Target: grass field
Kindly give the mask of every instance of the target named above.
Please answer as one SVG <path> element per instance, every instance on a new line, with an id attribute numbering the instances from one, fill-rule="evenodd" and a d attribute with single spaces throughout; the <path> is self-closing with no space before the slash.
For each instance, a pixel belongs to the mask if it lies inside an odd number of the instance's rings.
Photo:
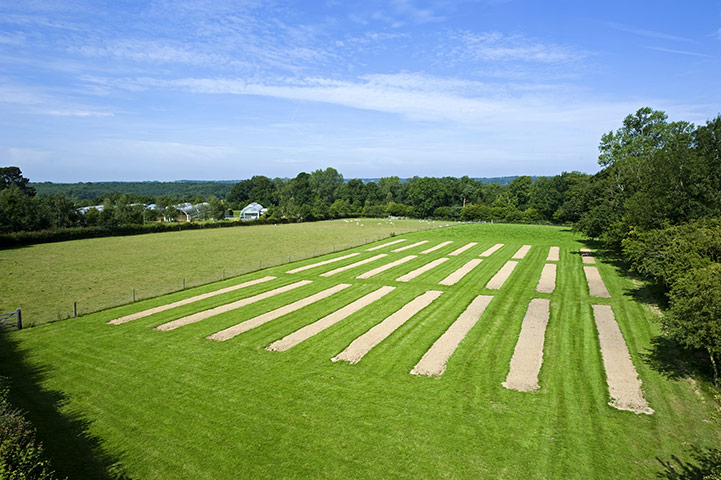
<path id="1" fill-rule="evenodd" d="M 264 268 L 347 248 L 391 235 L 431 228 L 445 223 L 408 220 L 349 219 L 324 222 L 271 225 L 172 232 L 121 237 L 98 238 L 39 245 L 0 251 L 0 287 L 3 293 L 0 299 L 0 313 L 21 308 L 26 323 L 36 325 L 73 316 L 73 301 L 77 304 L 78 315 L 132 302 L 134 289 L 138 300 L 182 290 L 184 281 L 187 287 L 201 285 Z"/>
<path id="2" fill-rule="evenodd" d="M 690 460 L 689 447 L 718 445 L 721 435 L 711 416 L 713 405 L 704 386 L 659 365 L 658 330 L 651 309 L 636 300 L 640 295 L 633 282 L 600 255 L 597 265 L 612 298 L 590 299 L 579 252 L 583 239 L 560 227 L 485 225 L 458 226 L 401 235 L 410 242 L 429 240 L 415 249 L 392 253 L 393 246 L 368 253 L 365 246 L 344 251 L 361 253 L 353 258 L 287 275 L 287 270 L 342 255 L 331 254 L 77 318 L 0 336 L 0 372 L 12 378 L 14 399 L 28 410 L 60 472 L 72 478 L 195 479 L 274 478 L 385 478 L 652 479 L 672 455 Z M 592 309 L 592 304 L 612 305 L 654 415 L 638 415 L 611 407 Z M 503 388 L 526 308 L 533 297 L 551 299 L 539 391 L 519 392 Z M 420 377 L 408 373 L 434 342 L 479 294 L 494 296 L 482 317 L 450 358 L 445 373 L 437 377 Z M 417 296 L 429 290 L 442 290 L 441 296 L 380 343 L 355 365 L 329 361 L 350 343 Z M 265 346 L 382 286 L 398 287 L 382 299 L 285 352 L 265 351 Z M 329 297 L 221 343 L 204 338 L 225 328 L 341 283 L 353 285 Z M 310 285 L 169 332 L 152 328 L 175 319 L 299 281 L 312 280 Z M 120 325 L 107 325 L 111 319 L 267 275 L 278 278 Z M 553 294 L 535 292 L 551 244 L 560 246 L 557 282 Z M 500 291 L 483 287 L 524 243 L 533 246 Z M 497 242 L 506 244 L 453 286 L 437 283 Z M 469 242 L 479 244 L 405 284 L 395 279 Z M 356 279 L 360 273 L 414 253 L 415 259 L 367 279 Z M 384 259 L 325 278 L 318 274 L 384 252 Z M 425 256 L 418 252 L 448 239 L 454 243 Z"/>

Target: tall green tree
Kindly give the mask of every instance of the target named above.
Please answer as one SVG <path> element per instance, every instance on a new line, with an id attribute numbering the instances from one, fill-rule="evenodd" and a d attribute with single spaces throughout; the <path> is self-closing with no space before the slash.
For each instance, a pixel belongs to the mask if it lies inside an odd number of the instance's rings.
<path id="1" fill-rule="evenodd" d="M 19 167 L 13 166 L 6 167 L 0 167 L 0 190 L 6 189 L 13 185 L 14 185 L 23 193 L 29 196 L 35 196 L 36 192 L 34 188 L 28 185 L 29 179 L 24 177 Z"/>

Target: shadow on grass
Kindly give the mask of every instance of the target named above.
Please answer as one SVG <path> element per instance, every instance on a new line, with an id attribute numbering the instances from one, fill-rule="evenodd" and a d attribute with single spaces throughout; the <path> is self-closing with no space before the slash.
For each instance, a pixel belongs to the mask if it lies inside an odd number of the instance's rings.
<path id="1" fill-rule="evenodd" d="M 686 349 L 674 340 L 663 336 L 657 336 L 652 339 L 650 348 L 645 352 L 640 354 L 641 359 L 649 366 L 669 379 L 674 380 L 689 377 L 701 380 L 710 385 L 713 381 L 713 375 L 705 352 L 701 350 L 692 350 Z"/>
<path id="2" fill-rule="evenodd" d="M 18 349 L 17 343 L 8 333 L 0 333 L 0 375 L 9 379 L 10 392 L 9 398 L 13 405 L 21 409 L 37 431 L 37 439 L 42 442 L 45 454 L 59 477 L 71 479 L 130 479 L 117 469 L 117 460 L 102 451 L 99 441 L 88 433 L 89 422 L 77 418 L 69 417 L 59 411 L 59 407 L 65 399 L 62 393 L 43 389 L 41 382 L 46 374 L 45 369 L 29 366 L 25 359 L 25 354 Z"/>
<path id="3" fill-rule="evenodd" d="M 692 461 L 685 462 L 673 455 L 670 460 L 657 459 L 662 466 L 663 470 L 657 474 L 658 478 L 673 480 L 708 480 L 721 479 L 721 449 L 690 447 L 692 459 Z"/>

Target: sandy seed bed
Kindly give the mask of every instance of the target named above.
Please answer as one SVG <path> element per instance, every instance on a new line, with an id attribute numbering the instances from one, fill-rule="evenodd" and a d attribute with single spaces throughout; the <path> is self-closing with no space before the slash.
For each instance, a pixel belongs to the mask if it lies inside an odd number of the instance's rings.
<path id="1" fill-rule="evenodd" d="M 476 245 L 477 245 L 477 242 L 471 242 L 463 246 L 448 254 L 450 256 L 457 256 Z"/>
<path id="2" fill-rule="evenodd" d="M 399 239 L 390 242 L 373 247 L 366 250 L 367 251 L 373 251 L 377 250 L 393 245 L 406 241 L 406 239 Z"/>
<path id="3" fill-rule="evenodd" d="M 372 257 L 341 267 L 335 269 L 321 274 L 320 276 L 329 277 L 338 273 L 360 266 L 374 261 L 383 258 L 389 254 L 379 254 Z"/>
<path id="4" fill-rule="evenodd" d="M 599 341 L 611 399 L 610 405 L 618 409 L 631 411 L 638 414 L 650 414 L 654 413 L 644 397 L 641 388 L 642 383 L 633 364 L 625 341 L 617 323 L 611 305 L 593 305 L 594 316 L 599 336 Z"/>
<path id="5" fill-rule="evenodd" d="M 395 287 L 384 286 L 376 290 L 351 303 L 313 323 L 306 326 L 269 345 L 265 350 L 274 351 L 285 351 L 341 321 L 364 307 L 369 305 L 386 295 L 395 289 Z"/>
<path id="6" fill-rule="evenodd" d="M 285 286 L 281 287 L 247 298 L 241 300 L 200 312 L 157 326 L 155 330 L 168 331 L 186 325 L 198 322 L 207 318 L 257 302 L 311 283 L 313 281 L 304 280 Z"/>
<path id="7" fill-rule="evenodd" d="M 560 248 L 557 246 L 552 246 L 549 248 L 549 252 L 546 261 L 559 261 L 560 259 Z"/>
<path id="8" fill-rule="evenodd" d="M 490 279 L 486 286 L 487 289 L 500 289 L 504 284 L 514 270 L 518 263 L 517 261 L 512 261 L 512 260 L 505 263 L 501 269 Z"/>
<path id="9" fill-rule="evenodd" d="M 417 258 L 417 255 L 410 255 L 400 259 L 381 266 L 366 272 L 362 274 L 357 276 L 356 278 L 361 279 L 365 279 L 370 278 L 385 271 Z"/>
<path id="10" fill-rule="evenodd" d="M 399 252 L 413 248 L 428 243 L 428 240 L 424 240 L 412 244 L 397 248 L 397 249 L 392 250 L 392 252 Z"/>
<path id="11" fill-rule="evenodd" d="M 458 346 L 468 333 L 475 325 L 494 296 L 478 295 L 467 308 L 447 330 L 442 334 L 409 373 L 416 375 L 425 375 L 430 376 L 443 374 L 445 370 L 447 362 Z"/>
<path id="12" fill-rule="evenodd" d="M 595 259 L 591 250 L 587 248 L 581 248 L 580 251 L 582 259 L 582 262 L 586 264 L 596 264 Z"/>
<path id="13" fill-rule="evenodd" d="M 530 249 L 531 249 L 531 245 L 524 245 L 513 255 L 512 259 L 519 260 L 525 258 L 525 257 Z"/>
<path id="14" fill-rule="evenodd" d="M 336 356 L 330 359 L 335 362 L 340 361 L 345 361 L 351 363 L 357 363 L 374 347 L 390 335 L 407 321 L 438 298 L 444 292 L 438 291 L 428 291 L 420 295 L 364 334 L 357 338 L 344 350 Z"/>
<path id="15" fill-rule="evenodd" d="M 498 243 L 500 244 L 496 244 L 485 251 L 478 256 L 482 257 L 487 257 L 491 255 L 504 246 L 504 244 Z"/>
<path id="16" fill-rule="evenodd" d="M 552 293 L 555 289 L 557 266 L 556 264 L 545 264 L 542 270 L 540 279 L 538 284 L 535 291 L 542 293 Z"/>
<path id="17" fill-rule="evenodd" d="M 539 388 L 538 377 L 543 361 L 543 350 L 546 327 L 549 319 L 550 309 L 550 300 L 537 298 L 531 301 L 524 317 L 520 334 L 510 364 L 510 369 L 506 381 L 501 384 L 506 388 L 524 392 L 532 391 Z"/>
<path id="18" fill-rule="evenodd" d="M 215 296 L 230 292 L 250 286 L 266 282 L 278 278 L 273 276 L 267 276 L 262 278 L 249 281 L 243 283 L 185 299 L 161 306 L 156 307 L 140 312 L 128 315 L 107 322 L 110 324 L 116 325 L 125 323 L 174 308 L 185 305 Z"/>
<path id="19" fill-rule="evenodd" d="M 606 287 L 597 268 L 593 266 L 584 266 L 583 268 L 586 276 L 589 289 L 589 296 L 603 298 L 610 298 L 611 296 Z"/>
<path id="20" fill-rule="evenodd" d="M 469 273 L 483 261 L 482 259 L 472 259 L 455 271 L 439 282 L 440 285 L 449 286 L 454 285 Z"/>
<path id="21" fill-rule="evenodd" d="M 298 273 L 306 270 L 311 269 L 316 267 L 333 263 L 340 261 L 360 255 L 359 251 L 350 254 L 320 262 L 293 269 L 284 273 L 291 274 Z"/>
<path id="22" fill-rule="evenodd" d="M 396 279 L 396 281 L 403 282 L 408 282 L 413 279 L 426 272 L 440 265 L 450 258 L 444 257 L 435 260 L 425 265 L 402 276 Z"/>
<path id="23" fill-rule="evenodd" d="M 426 254 L 431 253 L 453 243 L 453 241 L 445 241 L 435 246 L 421 252 L 421 254 Z"/>
<path id="24" fill-rule="evenodd" d="M 263 314 L 240 323 L 215 333 L 207 337 L 210 340 L 224 341 L 285 315 L 317 302 L 351 286 L 350 284 L 340 284 L 305 298 Z"/>

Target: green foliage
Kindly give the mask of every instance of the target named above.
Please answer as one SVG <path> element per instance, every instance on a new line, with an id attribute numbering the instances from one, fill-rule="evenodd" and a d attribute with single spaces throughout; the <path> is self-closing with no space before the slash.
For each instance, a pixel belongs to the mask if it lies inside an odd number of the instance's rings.
<path id="1" fill-rule="evenodd" d="M 23 176 L 20 168 L 13 166 L 7 167 L 0 167 L 0 191 L 10 188 L 11 186 L 15 186 L 24 194 L 31 197 L 35 196 L 36 191 L 33 187 L 28 185 L 29 179 Z"/>

